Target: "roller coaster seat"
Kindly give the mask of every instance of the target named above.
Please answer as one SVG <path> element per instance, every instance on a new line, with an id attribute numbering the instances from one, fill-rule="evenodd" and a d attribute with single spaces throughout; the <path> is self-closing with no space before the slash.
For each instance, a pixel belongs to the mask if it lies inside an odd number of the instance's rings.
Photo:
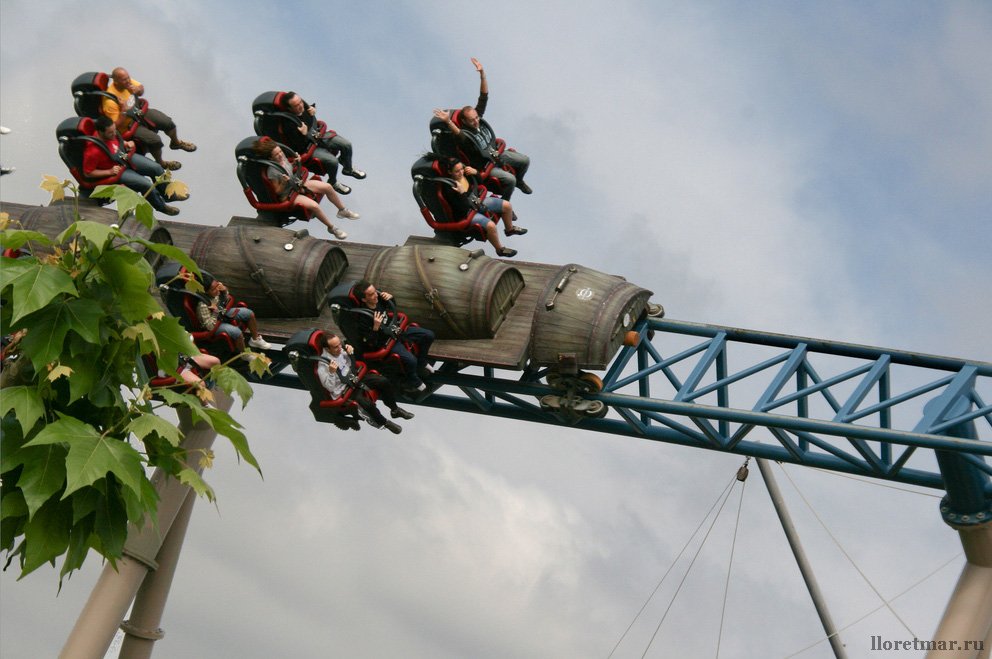
<path id="1" fill-rule="evenodd" d="M 454 186 L 454 181 L 449 178 L 445 167 L 439 160 L 421 156 L 410 169 L 413 180 L 413 195 L 427 224 L 434 230 L 436 237 L 455 246 L 460 246 L 473 240 L 486 240 L 485 229 L 472 221 L 477 213 L 488 214 L 483 210 L 471 210 L 461 218 L 456 218 L 450 205 L 443 194 L 443 186 Z M 480 202 L 489 192 L 481 184 L 478 188 Z"/>
<path id="2" fill-rule="evenodd" d="M 328 294 L 328 304 L 332 311 L 332 317 L 344 336 L 356 348 L 356 357 L 385 373 L 404 373 L 401 360 L 393 351 L 397 341 L 402 339 L 400 335 L 411 325 L 406 314 L 396 311 L 389 321 L 391 328 L 388 332 L 394 336 L 381 346 L 371 348 L 364 345 L 358 319 L 360 315 L 371 316 L 373 312 L 362 304 L 361 300 L 353 292 L 356 281 L 339 283 Z M 419 346 L 404 341 L 404 345 L 415 354 L 419 354 Z"/>
<path id="3" fill-rule="evenodd" d="M 102 115 L 102 104 L 105 99 L 110 99 L 117 103 L 117 98 L 108 89 L 112 79 L 109 74 L 102 72 L 86 72 L 76 77 L 71 86 L 73 98 L 74 109 L 78 116 L 96 118 Z M 137 98 L 135 107 L 129 114 L 135 119 L 122 135 L 126 139 L 131 140 L 138 127 L 140 118 L 148 110 L 148 101 L 142 98 Z"/>
<path id="4" fill-rule="evenodd" d="M 254 153 L 252 146 L 259 138 L 255 136 L 243 138 L 236 147 L 235 154 L 237 161 L 237 175 L 248 201 L 261 217 L 271 218 L 281 225 L 289 224 L 297 220 L 309 220 L 312 214 L 294 203 L 300 194 L 304 194 L 318 202 L 322 199 L 322 195 L 306 190 L 293 190 L 285 200 L 280 200 L 268 175 L 268 169 L 274 162 L 261 158 Z M 295 173 L 302 183 L 306 181 L 312 176 L 304 166 L 297 166 Z M 294 159 L 297 154 L 290 148 L 280 143 L 279 145 L 288 159 Z"/>
<path id="5" fill-rule="evenodd" d="M 151 387 L 156 388 L 174 388 L 183 390 L 187 390 L 191 388 L 182 378 L 177 378 L 164 372 L 160 372 L 157 362 L 157 357 L 153 354 L 149 353 L 141 356 L 143 366 L 148 377 L 148 382 Z M 181 366 L 177 371 L 189 370 L 202 379 L 206 374 L 191 358 L 186 364 Z"/>
<path id="6" fill-rule="evenodd" d="M 197 301 L 210 302 L 205 293 L 194 293 L 186 288 L 186 281 L 195 277 L 186 268 L 175 262 L 170 262 L 159 269 L 156 273 L 156 283 L 162 299 L 171 315 L 175 316 L 192 337 L 194 344 L 203 351 L 219 358 L 223 361 L 238 353 L 235 343 L 229 335 L 218 331 L 220 323 L 211 331 L 202 326 L 196 312 Z M 198 279 L 206 290 L 214 278 L 208 273 L 201 270 L 203 277 Z M 228 301 L 228 309 L 235 305 L 233 298 Z M 237 325 L 234 320 L 226 321 Z"/>
<path id="7" fill-rule="evenodd" d="M 287 142 L 286 135 L 296 136 L 299 130 L 300 119 L 292 113 L 286 102 L 287 92 L 269 91 L 258 95 L 251 106 L 254 117 L 254 129 L 257 135 L 268 137 L 279 142 Z M 328 128 L 323 121 L 316 119 L 306 139 L 308 146 L 306 150 L 300 150 L 300 160 L 309 170 L 322 175 L 326 174 L 319 160 L 314 158 L 314 152 L 318 146 L 318 140 L 334 138 L 336 132 Z"/>
<path id="8" fill-rule="evenodd" d="M 89 117 L 71 117 L 61 121 L 56 130 L 56 135 L 59 145 L 59 155 L 79 185 L 81 196 L 88 197 L 96 186 L 115 184 L 120 181 L 123 171 L 116 175 L 102 178 L 87 177 L 83 172 L 83 161 L 85 148 L 88 143 L 95 144 L 114 160 L 125 166 L 134 151 L 112 153 L 105 143 L 98 137 L 94 120 Z"/>
<path id="9" fill-rule="evenodd" d="M 332 398 L 320 382 L 317 369 L 323 359 L 321 355 L 325 341 L 325 332 L 315 329 L 307 329 L 295 333 L 288 341 L 283 349 L 293 368 L 311 395 L 310 409 L 317 421 L 334 423 L 340 426 L 357 429 L 358 418 L 354 387 L 347 387 L 340 397 Z M 355 364 L 355 379 L 360 382 L 370 370 L 364 362 L 356 359 Z M 369 388 L 367 395 L 373 400 L 377 400 L 377 393 Z"/>
<path id="10" fill-rule="evenodd" d="M 479 171 L 479 177 L 493 188 L 495 193 L 499 194 L 498 182 L 492 176 L 492 169 L 497 165 L 500 156 L 507 148 L 504 140 L 495 136 L 493 129 L 486 120 L 480 117 L 478 133 L 481 137 L 482 145 L 474 139 L 459 140 L 452 133 L 445 122 L 433 116 L 430 125 L 432 151 L 443 157 L 456 157 Z M 463 128 L 461 109 L 448 110 L 451 119 L 459 128 Z M 516 174 L 511 167 L 500 165 L 506 171 Z"/>

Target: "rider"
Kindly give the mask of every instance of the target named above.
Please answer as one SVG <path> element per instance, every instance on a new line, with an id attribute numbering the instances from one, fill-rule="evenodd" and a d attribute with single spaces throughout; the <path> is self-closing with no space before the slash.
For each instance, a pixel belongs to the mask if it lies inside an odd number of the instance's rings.
<path id="1" fill-rule="evenodd" d="M 136 141 L 140 143 L 164 169 L 177 170 L 181 167 L 181 162 L 164 160 L 162 156 L 163 142 L 158 132 L 164 132 L 170 139 L 170 149 L 191 152 L 196 150 L 196 145 L 178 138 L 176 125 L 170 117 L 157 109 L 148 109 L 144 115 L 144 121 L 139 123 L 134 136 Z M 116 98 L 105 98 L 102 103 L 101 110 L 104 115 L 111 119 L 123 134 L 135 120 L 125 114 L 136 105 L 137 97 L 143 96 L 144 88 L 141 83 L 131 78 L 127 70 L 122 67 L 116 67 L 111 74 L 112 81 L 106 90 Z"/>
<path id="2" fill-rule="evenodd" d="M 82 170 L 84 175 L 91 178 L 105 178 L 120 175 L 120 183 L 147 197 L 154 209 L 174 217 L 180 210 L 167 204 L 160 185 L 154 187 L 152 180 L 164 174 L 164 170 L 156 162 L 135 153 L 123 164 L 93 142 L 87 141 L 83 154 Z M 111 119 L 101 115 L 94 120 L 97 136 L 111 154 L 118 154 L 122 145 L 117 130 Z M 189 195 L 172 197 L 176 201 L 185 200 Z M 133 142 L 125 142 L 124 146 L 129 149 L 133 147 Z"/>
<path id="3" fill-rule="evenodd" d="M 267 175 L 281 201 L 287 199 L 293 190 L 294 182 L 298 184 L 293 164 L 287 158 L 279 144 L 267 137 L 261 137 L 252 144 L 252 150 L 258 156 L 274 163 L 268 167 Z M 360 218 L 359 214 L 346 208 L 335 190 L 330 184 L 312 177 L 302 184 L 309 191 L 325 195 L 338 210 L 337 218 L 356 220 Z M 312 213 L 339 240 L 345 240 L 348 234 L 343 230 L 335 226 L 320 207 L 317 201 L 301 193 L 295 199 L 294 204 Z"/>
<path id="4" fill-rule="evenodd" d="M 477 184 L 475 177 L 479 172 L 455 158 L 449 158 L 445 162 L 447 172 L 455 184 L 455 188 L 445 185 L 440 186 L 441 192 L 456 218 L 463 218 L 471 211 L 475 210 L 472 223 L 484 227 L 488 241 L 495 247 L 498 255 L 504 257 L 514 257 L 518 251 L 503 246 L 500 241 L 495 222 L 479 211 L 487 211 L 501 218 L 504 225 L 504 232 L 506 236 L 527 234 L 527 229 L 513 225 L 513 220 L 515 215 L 509 201 L 491 195 L 479 202 L 476 192 Z"/>
<path id="5" fill-rule="evenodd" d="M 329 331 L 324 334 L 324 343 L 320 360 L 317 366 L 317 375 L 320 382 L 331 398 L 340 398 L 349 385 L 355 388 L 353 399 L 358 403 L 358 415 L 374 428 L 385 428 L 398 435 L 403 429 L 395 422 L 386 419 L 378 409 L 374 400 L 368 395 L 367 391 L 375 391 L 390 410 L 391 418 L 413 419 L 414 414 L 398 407 L 392 385 L 386 378 L 376 373 L 368 372 L 359 382 L 353 377 L 356 367 L 353 355 L 353 346 L 344 344 L 339 336 Z"/>
<path id="6" fill-rule="evenodd" d="M 366 172 L 353 168 L 353 150 L 352 143 L 341 135 L 334 133 L 333 136 L 319 138 L 313 157 L 321 163 L 332 186 L 341 194 L 350 194 L 351 187 L 337 181 L 337 172 L 339 163 L 343 174 L 360 180 L 366 178 Z M 308 104 L 295 92 L 290 91 L 285 94 L 285 102 L 289 110 L 301 123 L 296 134 L 291 131 L 285 131 L 282 135 L 286 144 L 300 153 L 306 152 L 310 145 L 309 132 L 317 121 L 315 115 L 315 105 Z"/>
<path id="7" fill-rule="evenodd" d="M 466 105 L 461 110 L 458 124 L 452 121 L 449 113 L 443 110 L 434 109 L 434 115 L 445 122 L 457 140 L 473 140 L 483 149 L 488 145 L 481 143 L 483 139 L 479 131 L 480 120 L 484 113 L 488 102 L 488 86 L 483 66 L 479 60 L 472 58 L 472 63 L 480 75 L 480 92 L 476 107 Z M 500 182 L 504 198 L 509 200 L 515 187 L 525 194 L 532 194 L 532 188 L 522 180 L 530 165 L 529 157 L 521 153 L 507 149 L 498 158 L 491 174 Z M 502 167 L 507 166 L 515 169 L 515 176 Z"/>
<path id="8" fill-rule="evenodd" d="M 371 310 L 372 314 L 360 314 L 357 319 L 358 331 L 365 351 L 382 348 L 393 336 L 387 332 L 392 318 L 398 312 L 392 294 L 385 291 L 377 291 L 374 285 L 366 280 L 361 280 L 352 288 L 352 296 L 360 301 L 360 307 Z M 397 337 L 390 352 L 400 358 L 406 378 L 404 385 L 409 389 L 420 392 L 426 391 L 426 386 L 422 379 L 434 371 L 427 365 L 429 348 L 436 337 L 431 330 L 411 325 Z M 419 354 L 414 356 L 404 344 L 404 340 L 415 344 L 419 349 Z"/>
<path id="9" fill-rule="evenodd" d="M 205 330 L 230 337 L 237 352 L 245 352 L 245 339 L 240 325 L 247 327 L 251 337 L 248 342 L 248 346 L 262 350 L 267 350 L 273 348 L 259 333 L 255 315 L 250 309 L 240 306 L 232 306 L 228 288 L 219 280 L 204 274 L 204 287 L 210 302 L 198 299 L 196 306 L 196 316 L 200 324 Z M 251 359 L 253 355 L 248 354 L 244 358 Z"/>

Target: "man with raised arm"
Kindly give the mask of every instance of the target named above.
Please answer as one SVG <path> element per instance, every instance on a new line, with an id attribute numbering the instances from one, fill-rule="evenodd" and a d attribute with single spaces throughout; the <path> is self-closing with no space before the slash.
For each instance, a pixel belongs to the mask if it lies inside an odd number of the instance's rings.
<path id="1" fill-rule="evenodd" d="M 457 140 L 472 140 L 478 149 L 485 155 L 489 146 L 486 138 L 480 131 L 480 120 L 486 110 L 488 99 L 488 84 L 483 66 L 477 58 L 471 58 L 472 62 L 480 76 L 480 92 L 476 107 L 466 105 L 461 110 L 457 122 L 453 120 L 449 113 L 443 110 L 435 110 L 434 115 L 445 123 Z M 490 174 L 499 181 L 502 188 L 504 199 L 509 199 L 515 187 L 525 194 L 532 194 L 532 189 L 523 179 L 529 167 L 530 158 L 522 153 L 506 149 L 495 158 L 495 166 Z M 515 175 L 503 168 L 508 166 L 516 171 Z"/>

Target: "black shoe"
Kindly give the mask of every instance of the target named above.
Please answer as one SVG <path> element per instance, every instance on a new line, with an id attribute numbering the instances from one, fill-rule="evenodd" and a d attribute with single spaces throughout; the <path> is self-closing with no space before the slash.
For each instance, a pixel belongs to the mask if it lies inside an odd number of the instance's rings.
<path id="1" fill-rule="evenodd" d="M 518 180 L 515 187 L 525 194 L 532 194 L 532 190 L 530 186 L 522 180 Z"/>
<path id="2" fill-rule="evenodd" d="M 503 229 L 506 236 L 520 235 L 524 235 L 529 231 L 525 228 L 517 226 L 513 226 L 512 228 L 508 229 Z"/>
<path id="3" fill-rule="evenodd" d="M 382 427 L 384 425 L 371 417 L 371 416 L 366 410 L 359 406 L 356 410 L 359 417 L 372 427 L 377 429 Z"/>
<path id="4" fill-rule="evenodd" d="M 180 210 L 173 206 L 167 205 L 163 207 L 161 212 L 166 215 L 171 216 L 175 216 L 179 214 Z"/>
<path id="5" fill-rule="evenodd" d="M 391 432 L 398 435 L 402 432 L 402 428 L 394 422 L 390 421 L 386 421 L 383 426 Z"/>
<path id="6" fill-rule="evenodd" d="M 398 407 L 391 410 L 390 415 L 393 418 L 400 418 L 408 420 L 413 419 L 415 415 L 410 412 Z"/>
<path id="7" fill-rule="evenodd" d="M 509 248 L 504 247 L 496 252 L 500 256 L 506 258 L 511 258 L 517 254 L 517 250 Z"/>

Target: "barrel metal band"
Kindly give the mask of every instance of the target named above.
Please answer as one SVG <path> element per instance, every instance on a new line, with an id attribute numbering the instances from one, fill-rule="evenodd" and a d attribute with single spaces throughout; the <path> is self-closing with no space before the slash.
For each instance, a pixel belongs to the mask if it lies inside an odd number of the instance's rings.
<path id="1" fill-rule="evenodd" d="M 294 315 L 283 302 L 276 292 L 269 284 L 265 276 L 264 268 L 258 266 L 251 252 L 247 234 L 248 229 L 244 227 L 237 229 L 237 237 L 236 241 L 243 261 L 248 265 L 250 278 L 258 284 L 266 295 L 270 298 L 283 313 L 285 317 L 291 317 Z"/>
<path id="2" fill-rule="evenodd" d="M 442 301 L 438 289 L 432 286 L 428 275 L 422 264 L 420 246 L 414 246 L 414 252 L 413 257 L 420 281 L 424 289 L 424 297 L 432 306 L 432 307 L 456 334 L 461 338 L 467 338 L 467 334 L 463 331 L 454 318 L 447 310 Z"/>

